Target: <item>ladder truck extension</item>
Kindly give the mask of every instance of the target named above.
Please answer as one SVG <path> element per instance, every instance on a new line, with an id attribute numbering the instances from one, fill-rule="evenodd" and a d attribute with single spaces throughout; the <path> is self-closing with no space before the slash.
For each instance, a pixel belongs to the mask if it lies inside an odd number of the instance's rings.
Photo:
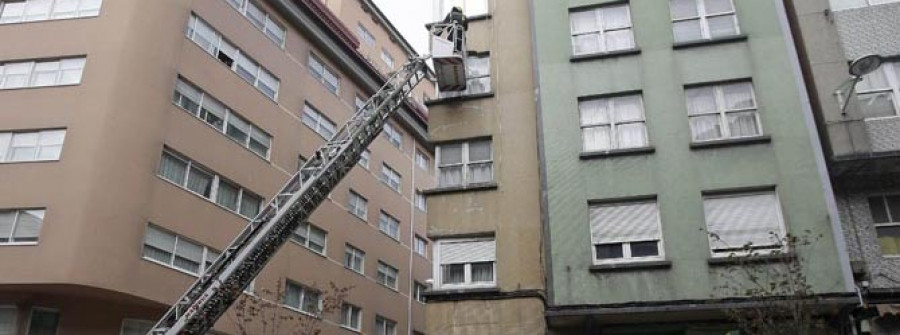
<path id="1" fill-rule="evenodd" d="M 402 106 L 413 90 L 428 74 L 426 64 L 427 57 L 413 58 L 398 71 L 337 131 L 333 137 L 318 149 L 315 153 L 246 227 L 222 254 L 176 302 L 150 331 L 147 335 L 206 334 L 290 237 L 299 224 L 306 221 L 332 190 L 357 163 L 363 152 L 382 130 L 385 122 Z"/>

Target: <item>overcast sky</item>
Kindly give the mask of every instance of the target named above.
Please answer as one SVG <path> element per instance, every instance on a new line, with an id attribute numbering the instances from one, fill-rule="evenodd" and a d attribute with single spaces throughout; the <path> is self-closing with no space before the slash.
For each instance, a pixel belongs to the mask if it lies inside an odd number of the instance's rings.
<path id="1" fill-rule="evenodd" d="M 393 24 L 413 46 L 419 54 L 428 54 L 428 33 L 424 24 L 434 21 L 433 17 L 432 0 L 373 0 Z"/>

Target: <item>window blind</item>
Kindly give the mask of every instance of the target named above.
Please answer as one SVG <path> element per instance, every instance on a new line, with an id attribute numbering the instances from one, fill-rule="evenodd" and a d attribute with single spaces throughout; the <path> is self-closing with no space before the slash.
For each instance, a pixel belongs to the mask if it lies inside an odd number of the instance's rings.
<path id="1" fill-rule="evenodd" d="M 590 208 L 590 223 L 592 242 L 596 244 L 649 240 L 656 240 L 660 238 L 658 208 L 655 202 L 641 203 L 594 206 Z"/>
<path id="2" fill-rule="evenodd" d="M 779 237 L 773 236 L 772 233 L 781 234 L 781 220 L 775 193 L 771 193 L 711 198 L 704 199 L 704 206 L 707 224 L 709 232 L 718 236 L 718 238 L 712 238 L 712 249 L 720 249 L 739 248 L 750 242 L 755 246 L 771 246 L 780 244 Z"/>
<path id="3" fill-rule="evenodd" d="M 496 257 L 496 242 L 492 240 L 490 241 L 456 242 L 440 244 L 440 250 L 441 264 L 465 263 L 486 262 L 495 261 Z"/>

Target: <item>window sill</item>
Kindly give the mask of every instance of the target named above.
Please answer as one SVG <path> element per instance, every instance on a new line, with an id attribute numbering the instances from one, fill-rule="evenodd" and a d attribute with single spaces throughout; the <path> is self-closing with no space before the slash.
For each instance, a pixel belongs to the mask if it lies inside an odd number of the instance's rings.
<path id="1" fill-rule="evenodd" d="M 626 263 L 615 263 L 594 265 L 589 268 L 590 272 L 614 272 L 635 271 L 646 270 L 669 269 L 672 267 L 672 262 L 667 260 L 663 260 L 659 261 L 642 261 Z"/>
<path id="2" fill-rule="evenodd" d="M 0 243 L 0 247 L 5 247 L 24 246 L 37 246 L 39 242 L 10 242 L 8 243 Z"/>
<path id="3" fill-rule="evenodd" d="M 700 47 L 704 46 L 720 44 L 737 42 L 746 41 L 748 38 L 748 36 L 743 34 L 731 36 L 692 41 L 682 42 L 677 42 L 673 45 L 673 49 L 685 49 L 695 47 Z"/>
<path id="4" fill-rule="evenodd" d="M 452 97 L 440 98 L 429 100 L 425 102 L 425 105 L 429 107 L 435 105 L 450 104 L 448 103 L 462 102 L 481 99 L 490 98 L 494 97 L 495 93 L 492 91 L 484 93 L 470 94 Z"/>
<path id="5" fill-rule="evenodd" d="M 484 14 L 480 14 L 469 16 L 466 18 L 468 22 L 487 20 L 492 18 L 492 16 L 489 12 Z"/>
<path id="6" fill-rule="evenodd" d="M 347 326 L 343 325 L 340 325 L 339 327 L 344 330 L 349 331 L 355 333 L 361 333 L 361 329 L 357 329 L 351 328 Z"/>
<path id="7" fill-rule="evenodd" d="M 44 160 L 38 160 L 16 161 L 0 161 L 0 165 L 8 165 L 19 164 L 40 163 L 56 163 L 60 161 L 60 159 L 46 159 Z"/>
<path id="8" fill-rule="evenodd" d="M 312 253 L 313 254 L 323 258 L 328 259 L 325 253 L 328 250 L 322 250 L 324 251 L 320 253 L 295 240 L 291 237 L 290 242 Z"/>
<path id="9" fill-rule="evenodd" d="M 494 295 L 500 292 L 500 289 L 495 287 L 480 287 L 482 288 L 474 287 L 470 288 L 442 289 L 427 290 L 422 294 L 427 299 L 431 298 L 435 298 L 457 296 L 462 296 L 473 297 L 487 295 Z"/>
<path id="10" fill-rule="evenodd" d="M 422 191 L 423 194 L 427 196 L 467 192 L 488 191 L 494 190 L 498 189 L 498 184 L 494 182 L 488 182 L 490 183 L 472 184 L 464 186 L 459 186 L 436 188 Z"/>
<path id="11" fill-rule="evenodd" d="M 642 52 L 639 48 L 633 48 L 631 49 L 619 50 L 607 52 L 600 53 L 596 53 L 577 55 L 573 55 L 570 59 L 571 62 L 580 62 L 585 61 L 602 59 L 613 58 L 624 56 L 638 55 Z"/>
<path id="12" fill-rule="evenodd" d="M 398 239 L 400 238 L 396 238 L 385 232 L 379 229 L 379 232 L 383 235 L 389 238 L 393 241 L 399 244 L 402 242 Z"/>
<path id="13" fill-rule="evenodd" d="M 739 265 L 763 263 L 773 263 L 796 260 L 797 258 L 796 254 L 792 253 L 781 253 L 783 254 L 771 255 L 743 256 L 737 256 L 715 257 L 708 259 L 708 264 L 711 266 L 720 266 Z"/>
<path id="14" fill-rule="evenodd" d="M 365 223 L 368 223 L 367 218 L 361 217 L 356 214 L 352 211 L 348 209 L 347 212 L 351 214 L 351 216 Z"/>
<path id="15" fill-rule="evenodd" d="M 34 90 L 39 89 L 56 88 L 60 88 L 77 86 L 81 85 L 80 81 L 79 83 L 71 84 L 50 85 L 40 86 L 29 86 L 10 88 L 0 88 L 0 92 L 11 91 Z"/>
<path id="16" fill-rule="evenodd" d="M 157 265 L 167 269 L 191 276 L 191 277 L 198 278 L 199 276 L 198 274 L 172 266 L 172 265 L 167 264 L 151 258 L 145 257 L 140 257 L 145 261 L 149 262 L 149 263 Z"/>
<path id="17" fill-rule="evenodd" d="M 76 20 L 93 19 L 99 17 L 99 14 L 95 15 L 91 15 L 73 17 L 61 18 L 50 18 L 37 20 L 25 21 L 14 22 L 0 23 L 0 27 L 10 25 L 18 25 L 34 23 L 41 23 L 49 21 L 69 21 Z"/>
<path id="18" fill-rule="evenodd" d="M 251 221 L 255 218 L 249 218 L 240 214 L 237 212 L 217 203 L 211 199 L 206 197 L 187 188 L 177 184 L 157 174 L 156 177 L 170 185 L 175 187 L 192 195 L 200 198 L 206 202 L 223 210 L 227 212 L 237 216 L 247 221 Z"/>
<path id="19" fill-rule="evenodd" d="M 626 156 L 640 155 L 651 154 L 655 152 L 655 147 L 645 147 L 643 148 L 615 149 L 606 151 L 584 152 L 580 153 L 580 159 L 587 160 L 611 157 Z"/>
<path id="20" fill-rule="evenodd" d="M 771 142 L 772 138 L 768 135 L 750 137 L 727 139 L 715 140 L 700 142 L 692 142 L 690 145 L 690 149 L 694 150 L 703 149 L 709 149 L 729 146 L 746 145 L 758 144 Z"/>

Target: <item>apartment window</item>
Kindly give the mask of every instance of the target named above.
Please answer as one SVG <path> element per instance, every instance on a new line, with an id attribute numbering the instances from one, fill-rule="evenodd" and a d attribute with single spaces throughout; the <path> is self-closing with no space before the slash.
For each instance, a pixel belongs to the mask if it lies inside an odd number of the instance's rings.
<path id="1" fill-rule="evenodd" d="M 310 128 L 322 137 L 327 140 L 331 139 L 334 135 L 336 131 L 336 125 L 323 114 L 315 109 L 307 103 L 308 104 L 304 104 L 301 120 L 303 124 Z"/>
<path id="2" fill-rule="evenodd" d="M 397 148 L 402 148 L 403 140 L 403 133 L 397 129 L 393 125 L 389 123 L 385 123 L 383 129 L 383 133 L 390 143 Z"/>
<path id="3" fill-rule="evenodd" d="M 461 8 L 466 16 L 472 16 L 485 15 L 489 13 L 489 0 L 444 0 L 440 2 L 442 6 L 441 9 L 443 14 L 449 13 L 453 6 L 457 6 Z"/>
<path id="4" fill-rule="evenodd" d="M 900 1 L 900 0 L 866 0 L 866 5 L 870 6 L 875 5 L 877 5 L 891 3 Z"/>
<path id="5" fill-rule="evenodd" d="M 317 253 L 324 255 L 327 244 L 327 232 L 307 222 L 303 222 L 298 227 L 293 234 L 292 239 L 301 245 Z"/>
<path id="6" fill-rule="evenodd" d="M 868 198 L 869 206 L 879 243 L 882 251 L 882 255 L 893 256 L 900 255 L 900 195 L 881 195 Z"/>
<path id="7" fill-rule="evenodd" d="M 427 212 L 427 204 L 426 197 L 421 191 L 417 190 L 415 193 L 415 208 L 423 212 Z"/>
<path id="8" fill-rule="evenodd" d="M 381 177 L 381 181 L 395 191 L 400 192 L 402 178 L 398 172 L 386 164 L 383 164 L 382 169 Z"/>
<path id="9" fill-rule="evenodd" d="M 18 309 L 14 306 L 0 306 L 0 335 L 13 335 L 17 334 L 17 329 L 16 327 L 18 315 Z"/>
<path id="10" fill-rule="evenodd" d="M 751 82 L 741 82 L 739 83 L 704 86 L 686 89 L 688 111 L 693 141 L 698 142 L 713 140 L 761 136 L 763 132 L 753 88 Z"/>
<path id="11" fill-rule="evenodd" d="M 427 258 L 427 249 L 428 241 L 423 238 L 417 235 L 414 238 L 414 252 L 419 255 Z"/>
<path id="12" fill-rule="evenodd" d="M 633 49 L 635 45 L 630 14 L 630 7 L 627 3 L 621 5 L 605 6 L 588 10 L 576 11 L 569 14 L 570 18 L 573 52 L 576 55 L 594 54 Z"/>
<path id="13" fill-rule="evenodd" d="M 488 93 L 492 91 L 490 72 L 490 56 L 486 53 L 479 54 L 477 53 L 470 53 L 466 59 L 466 70 L 467 88 L 463 91 L 454 91 L 440 92 L 440 98 L 446 98 L 462 96 Z"/>
<path id="14" fill-rule="evenodd" d="M 62 19 L 81 17 L 90 17 L 99 15 L 102 0 L 24 0 L 16 1 L 0 1 L 0 24 Z"/>
<path id="15" fill-rule="evenodd" d="M 121 335 L 144 335 L 148 334 L 153 327 L 155 322 L 140 320 L 125 319 L 122 324 Z"/>
<path id="16" fill-rule="evenodd" d="M 362 41 L 366 44 L 371 46 L 375 46 L 376 41 L 375 37 L 368 31 L 362 23 L 358 23 L 357 28 L 357 33 Z"/>
<path id="17" fill-rule="evenodd" d="M 381 53 L 381 58 L 382 60 L 389 69 L 393 69 L 394 67 L 394 60 L 392 56 L 384 50 L 382 50 Z"/>
<path id="18" fill-rule="evenodd" d="M 644 111 L 641 94 L 615 97 L 585 100 L 579 102 L 583 148 L 584 152 L 593 152 L 645 147 L 649 146 L 649 142 L 646 128 Z"/>
<path id="19" fill-rule="evenodd" d="M 710 241 L 713 257 L 727 257 L 732 254 L 743 252 L 748 244 L 753 250 L 763 253 L 778 251 L 783 249 L 781 238 L 785 236 L 785 230 L 779 204 L 775 192 L 762 192 L 758 193 L 736 194 L 704 197 L 704 207 L 708 232 L 711 234 Z"/>
<path id="20" fill-rule="evenodd" d="M 0 245 L 17 244 L 35 244 L 38 242 L 40 230 L 44 219 L 45 213 L 45 209 L 12 209 L 8 210 L 0 210 Z"/>
<path id="21" fill-rule="evenodd" d="M 348 199 L 348 210 L 357 217 L 363 220 L 367 220 L 367 206 L 368 202 L 367 199 L 361 196 L 357 193 L 350 189 Z"/>
<path id="22" fill-rule="evenodd" d="M 345 267 L 354 271 L 361 274 L 364 273 L 364 268 L 365 252 L 349 244 L 345 245 L 345 257 L 344 262 Z"/>
<path id="23" fill-rule="evenodd" d="M 165 230 L 154 225 L 150 224 L 147 227 L 143 248 L 143 258 L 157 262 L 169 267 L 181 270 L 197 276 L 202 273 L 219 257 L 219 253 L 205 246 L 187 239 L 183 237 Z"/>
<path id="24" fill-rule="evenodd" d="M 266 132 L 254 125 L 212 96 L 190 83 L 179 77 L 176 83 L 173 95 L 173 103 L 203 121 L 242 146 L 268 160 L 270 148 L 272 144 L 272 137 Z"/>
<path id="25" fill-rule="evenodd" d="M 284 26 L 272 18 L 272 16 L 261 9 L 260 6 L 253 1 L 247 0 L 227 0 L 225 1 L 250 21 L 251 24 L 262 32 L 280 47 L 284 46 L 285 30 Z"/>
<path id="26" fill-rule="evenodd" d="M 167 150 L 164 150 L 158 171 L 159 176 L 195 194 L 214 202 L 222 207 L 249 219 L 253 218 L 258 214 L 263 203 L 262 198 L 241 187 L 202 167 L 190 160 Z"/>
<path id="27" fill-rule="evenodd" d="M 442 145 L 437 148 L 439 180 L 439 187 L 466 186 L 476 184 L 488 183 L 493 181 L 493 165 L 492 140 L 480 140 L 451 144 Z"/>
<path id="28" fill-rule="evenodd" d="M 358 164 L 368 170 L 369 168 L 370 161 L 371 157 L 371 153 L 370 150 L 366 149 L 360 154 L 360 160 L 359 158 Z"/>
<path id="29" fill-rule="evenodd" d="M 58 310 L 45 308 L 36 307 L 31 309 L 31 314 L 29 318 L 27 335 L 54 335 L 58 333 L 60 317 L 60 313 Z"/>
<path id="30" fill-rule="evenodd" d="M 672 16 L 675 43 L 702 40 L 707 40 L 731 36 L 740 35 L 740 30 L 734 6 L 731 0 L 670 0 L 671 18 Z"/>
<path id="31" fill-rule="evenodd" d="M 17 132 L 0 132 L 0 163 L 7 162 L 21 162 L 44 161 L 59 160 L 67 130 L 43 130 L 41 131 Z"/>
<path id="32" fill-rule="evenodd" d="M 381 261 L 378 261 L 378 265 L 376 281 L 380 284 L 395 290 L 397 289 L 397 280 L 399 272 L 398 269 L 385 263 Z"/>
<path id="33" fill-rule="evenodd" d="M 343 303 L 341 309 L 341 325 L 346 328 L 356 331 L 361 331 L 362 315 L 362 308 L 347 303 Z"/>
<path id="34" fill-rule="evenodd" d="M 589 209 L 589 222 L 594 254 L 594 264 L 599 264 L 651 260 L 658 260 L 663 258 L 662 240 L 658 207 L 655 200 L 640 202 L 591 205 Z"/>
<path id="35" fill-rule="evenodd" d="M 13 61 L 0 63 L 0 89 L 12 89 L 32 87 L 43 87 L 80 84 L 86 61 L 86 57 L 78 57 L 76 58 L 68 58 L 34 61 Z M 5 2 L 4 6 L 10 5 Z"/>
<path id="36" fill-rule="evenodd" d="M 395 240 L 399 240 L 400 236 L 400 224 L 399 220 L 381 210 L 379 221 L 379 228 L 382 232 L 395 239 Z"/>
<path id="37" fill-rule="evenodd" d="M 336 94 L 338 93 L 340 85 L 340 79 L 334 70 L 324 65 L 322 61 L 316 56 L 310 53 L 308 61 L 310 72 L 315 79 L 319 81 L 330 91 Z"/>
<path id="38" fill-rule="evenodd" d="M 196 15 L 192 15 L 185 35 L 208 53 L 230 68 L 234 72 L 269 98 L 276 100 L 281 81 L 269 71 L 265 69 L 226 39 L 210 25 Z"/>
<path id="39" fill-rule="evenodd" d="M 416 150 L 415 162 L 417 166 L 423 169 L 428 170 L 430 165 L 430 160 L 426 154 L 418 150 Z"/>
<path id="40" fill-rule="evenodd" d="M 306 313 L 314 315 L 318 315 L 322 308 L 322 299 L 321 292 L 308 287 L 290 282 L 287 282 L 285 286 L 284 303 L 287 306 L 293 309 Z"/>
<path id="41" fill-rule="evenodd" d="M 437 285 L 442 288 L 465 287 L 489 287 L 495 285 L 496 246 L 494 239 L 476 239 L 442 240 L 437 242 L 435 252 L 437 259 L 435 263 L 436 269 Z"/>
<path id="42" fill-rule="evenodd" d="M 415 300 L 421 303 L 426 303 L 424 294 L 427 290 L 427 286 L 416 281 L 415 280 L 413 287 L 413 296 Z"/>
<path id="43" fill-rule="evenodd" d="M 863 77 L 857 88 L 858 94 L 858 99 L 863 113 L 866 118 L 893 117 L 900 115 L 900 62 L 895 62 L 891 63 L 885 63 L 877 70 Z"/>

